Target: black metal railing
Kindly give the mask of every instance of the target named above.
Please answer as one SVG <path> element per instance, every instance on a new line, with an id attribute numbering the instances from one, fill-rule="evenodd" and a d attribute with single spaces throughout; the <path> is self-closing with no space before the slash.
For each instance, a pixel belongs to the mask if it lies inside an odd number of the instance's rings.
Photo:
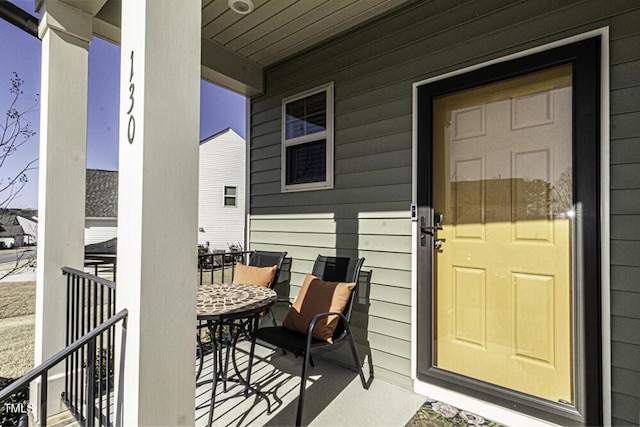
<path id="1" fill-rule="evenodd" d="M 84 353 L 85 349 L 89 357 L 96 354 L 97 343 L 105 333 L 109 331 L 113 334 L 118 323 L 122 321 L 122 344 L 126 340 L 126 322 L 128 311 L 123 309 L 63 349 L 29 372 L 0 391 L 0 402 L 4 401 L 28 386 L 31 382 L 39 378 L 41 379 L 40 402 L 38 402 L 40 425 L 46 427 L 47 423 L 48 372 L 64 360 L 68 360 L 71 356 L 80 352 Z M 96 389 L 90 379 L 95 377 L 95 364 L 89 364 L 88 370 L 86 415 L 82 420 L 78 420 L 81 425 L 112 425 L 101 412 L 96 412 L 96 405 L 92 403 L 97 401 Z M 120 357 L 125 357 L 123 352 Z M 97 416 L 99 422 L 95 421 Z"/>
<path id="2" fill-rule="evenodd" d="M 240 262 L 246 265 L 250 256 L 254 251 L 234 251 L 230 252 L 224 251 L 215 251 L 211 253 L 198 255 L 198 264 L 199 284 L 203 285 L 205 278 L 210 279 L 210 283 L 224 283 L 232 281 L 235 273 L 236 264 Z"/>
<path id="3" fill-rule="evenodd" d="M 94 419 L 95 414 L 101 417 L 99 425 L 112 425 L 111 409 L 113 397 L 113 386 L 115 335 L 114 329 L 106 329 L 90 346 L 70 355 L 65 362 L 65 387 L 62 397 L 63 401 L 79 423 Z M 64 266 L 61 271 L 67 277 L 66 342 L 67 346 L 76 341 L 115 314 L 115 282 Z M 94 425 L 93 421 L 88 425 Z"/>
<path id="4" fill-rule="evenodd" d="M 115 279 L 116 275 L 116 261 L 117 259 L 115 255 L 101 255 L 85 254 L 84 267 L 93 269 L 93 274 L 96 276 Z"/>

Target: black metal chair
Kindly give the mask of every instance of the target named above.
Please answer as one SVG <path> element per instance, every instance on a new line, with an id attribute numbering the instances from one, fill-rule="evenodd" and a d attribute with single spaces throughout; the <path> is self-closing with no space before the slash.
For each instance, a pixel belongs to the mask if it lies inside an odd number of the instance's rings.
<path id="1" fill-rule="evenodd" d="M 250 257 L 248 263 L 249 266 L 260 267 L 267 267 L 276 266 L 276 273 L 269 287 L 269 288 L 274 289 L 278 281 L 279 274 L 282 267 L 282 264 L 288 252 L 281 252 L 259 251 L 259 250 L 253 252 Z M 274 327 L 277 326 L 276 319 L 270 307 L 266 311 L 271 316 L 272 322 Z"/>
<path id="2" fill-rule="evenodd" d="M 359 357 L 357 348 L 350 329 L 350 322 L 355 296 L 357 292 L 358 278 L 365 258 L 328 257 L 319 255 L 314 264 L 312 274 L 322 280 L 330 282 L 354 282 L 356 286 L 351 293 L 344 310 L 340 313 L 321 313 L 314 316 L 307 329 L 306 334 L 291 330 L 281 326 L 259 328 L 254 332 L 251 346 L 249 368 L 246 381 L 250 380 L 251 368 L 256 340 L 260 340 L 283 350 L 287 350 L 298 356 L 303 356 L 304 360 L 302 368 L 300 389 L 296 421 L 297 426 L 301 425 L 309 364 L 313 364 L 310 352 L 312 348 L 334 345 L 344 340 L 349 342 L 354 360 L 356 370 L 359 375 L 364 388 L 368 389 L 369 385 L 365 379 Z M 332 338 L 333 344 L 326 341 L 314 338 L 311 334 L 318 320 L 331 315 L 339 315 L 339 320 Z"/>
<path id="3" fill-rule="evenodd" d="M 279 274 L 283 261 L 288 253 L 286 252 L 253 251 L 250 256 L 247 265 L 255 267 L 269 267 L 276 266 L 276 272 L 272 281 L 269 285 L 269 288 L 273 289 L 277 283 Z M 196 338 L 198 357 L 200 361 L 196 375 L 196 378 L 199 378 L 202 371 L 204 361 L 202 341 L 201 342 L 200 333 L 197 333 Z M 226 345 L 225 374 L 228 369 L 229 351 L 229 347 Z M 266 311 L 271 316 L 273 325 L 277 327 L 276 318 L 269 307 Z M 207 324 L 200 324 L 197 328 L 198 330 L 206 328 Z M 247 337 L 250 330 L 247 323 L 247 328 L 243 328 L 247 331 Z"/>

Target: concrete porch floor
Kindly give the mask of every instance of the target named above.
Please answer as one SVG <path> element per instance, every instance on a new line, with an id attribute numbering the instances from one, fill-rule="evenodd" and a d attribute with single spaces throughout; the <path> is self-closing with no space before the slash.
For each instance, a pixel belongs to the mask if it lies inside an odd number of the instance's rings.
<path id="1" fill-rule="evenodd" d="M 404 426 L 424 401 L 425 397 L 375 378 L 369 389 L 364 389 L 356 372 L 314 357 L 315 367 L 310 368 L 302 424 L 313 426 Z M 252 384 L 257 384 L 261 391 L 266 393 L 271 405 L 272 413 L 268 413 L 265 399 L 257 399 L 255 393 L 246 398 L 242 394 L 243 387 L 230 382 L 228 391 L 224 394 L 222 384 L 218 382 L 213 426 L 290 426 L 295 424 L 299 390 L 302 359 L 257 345 L 252 374 Z M 196 426 L 206 426 L 210 409 L 211 383 L 196 388 L 196 406 L 203 406 L 196 410 Z M 246 376 L 249 342 L 238 343 L 237 361 L 241 374 Z M 208 354 L 199 382 L 212 377 L 212 357 Z M 365 378 L 368 378 L 368 368 L 365 366 Z"/>

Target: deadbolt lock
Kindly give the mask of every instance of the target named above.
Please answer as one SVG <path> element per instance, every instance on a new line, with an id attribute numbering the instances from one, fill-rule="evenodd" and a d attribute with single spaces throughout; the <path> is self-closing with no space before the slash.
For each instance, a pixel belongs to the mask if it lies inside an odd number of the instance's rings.
<path id="1" fill-rule="evenodd" d="M 436 231 L 442 230 L 442 226 L 443 216 L 441 213 L 434 213 L 433 226 L 427 226 L 427 218 L 424 216 L 420 216 L 420 242 L 421 246 L 427 246 L 427 235 L 435 236 Z M 441 244 L 439 246 L 435 246 L 437 250 L 440 248 Z"/>

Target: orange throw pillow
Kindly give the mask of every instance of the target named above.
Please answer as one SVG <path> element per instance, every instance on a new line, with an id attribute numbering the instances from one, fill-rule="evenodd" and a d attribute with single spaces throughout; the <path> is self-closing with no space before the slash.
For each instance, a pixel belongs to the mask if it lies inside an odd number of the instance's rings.
<path id="1" fill-rule="evenodd" d="M 239 263 L 236 265 L 234 277 L 232 283 L 235 284 L 251 284 L 266 287 L 270 286 L 276 274 L 277 266 L 267 267 L 259 267 L 249 266 Z"/>
<path id="2" fill-rule="evenodd" d="M 352 292 L 355 287 L 355 283 L 333 282 L 322 281 L 313 275 L 307 274 L 299 293 L 283 322 L 283 327 L 306 334 L 309 325 L 312 319 L 316 314 L 328 312 L 342 312 L 345 307 Z M 311 335 L 317 339 L 333 343 L 332 338 L 334 332 L 339 321 L 339 316 L 335 315 L 321 318 L 317 321 Z"/>

